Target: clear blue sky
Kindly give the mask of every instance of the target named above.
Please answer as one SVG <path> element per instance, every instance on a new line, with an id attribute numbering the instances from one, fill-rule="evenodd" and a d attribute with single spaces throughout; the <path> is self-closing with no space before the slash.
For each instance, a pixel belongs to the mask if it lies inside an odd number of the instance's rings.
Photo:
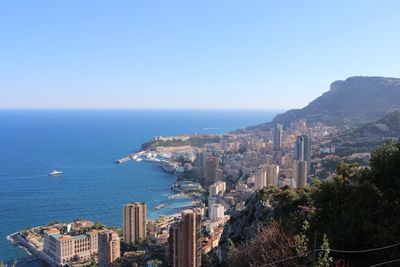
<path id="1" fill-rule="evenodd" d="M 400 77 L 400 1 L 321 1 L 317 0 L 269 1 L 240 1 L 230 0 L 174 1 L 170 0 L 150 1 L 87 1 L 18 1 L 0 1 L 0 108 L 247 108 L 289 108 L 302 107 L 328 89 L 332 81 L 358 75 Z"/>

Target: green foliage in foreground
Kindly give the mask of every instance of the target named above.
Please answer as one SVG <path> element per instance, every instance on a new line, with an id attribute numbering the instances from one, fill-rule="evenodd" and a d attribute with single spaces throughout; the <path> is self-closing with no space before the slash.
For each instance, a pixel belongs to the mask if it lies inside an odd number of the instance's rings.
<path id="1" fill-rule="evenodd" d="M 310 226 L 314 232 L 326 234 L 332 248 L 344 250 L 360 250 L 385 246 L 400 242 L 400 185 L 400 143 L 389 142 L 374 152 L 371 158 L 371 166 L 366 169 L 358 169 L 356 165 L 339 164 L 336 177 L 330 181 L 321 183 L 312 195 L 315 212 Z M 356 266 L 364 266 L 393 259 L 400 254 L 400 247 L 370 253 L 356 254 L 346 254 L 334 253 L 333 256 L 338 259 L 344 259 Z"/>
<path id="2" fill-rule="evenodd" d="M 317 267 L 328 267 L 332 265 L 333 259 L 330 255 L 329 242 L 326 235 L 324 233 L 321 247 L 321 251 L 319 253 L 317 261 L 315 265 Z"/>
<path id="3" fill-rule="evenodd" d="M 363 253 L 341 253 L 334 250 L 356 251 L 382 247 L 394 244 L 400 243 L 400 142 L 388 142 L 372 154 L 370 167 L 363 169 L 354 164 L 339 163 L 336 176 L 332 179 L 324 182 L 318 181 L 302 189 L 278 188 L 263 188 L 247 202 L 246 209 L 236 215 L 232 216 L 227 229 L 231 229 L 231 235 L 224 232 L 223 238 L 233 241 L 231 245 L 225 245 L 228 254 L 236 248 L 240 248 L 241 244 L 261 244 L 257 235 L 252 232 L 251 228 L 257 229 L 266 225 L 271 221 L 275 221 L 279 223 L 289 240 L 293 239 L 296 244 L 296 250 L 287 257 L 299 255 L 307 262 L 312 262 L 312 266 L 329 266 L 339 261 L 344 262 L 350 266 L 368 266 L 387 261 L 398 259 L 400 254 L 400 245 L 386 249 Z M 256 209 L 263 201 L 272 204 L 272 210 Z M 247 253 L 253 257 L 254 262 L 270 263 L 262 260 L 263 255 L 258 256 L 254 253 Z M 265 253 L 273 254 L 273 250 L 266 250 Z M 255 249 L 248 245 L 247 250 Z M 320 249 L 314 253 L 314 247 Z M 238 225 L 234 229 L 231 225 Z M 285 258 L 281 255 L 279 259 Z"/>

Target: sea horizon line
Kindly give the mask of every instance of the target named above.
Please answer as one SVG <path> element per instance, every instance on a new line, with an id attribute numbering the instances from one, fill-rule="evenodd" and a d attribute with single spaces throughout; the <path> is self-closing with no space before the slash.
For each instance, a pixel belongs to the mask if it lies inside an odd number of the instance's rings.
<path id="1" fill-rule="evenodd" d="M 0 108 L 0 111 L 275 111 L 279 112 L 286 111 L 292 108 Z"/>

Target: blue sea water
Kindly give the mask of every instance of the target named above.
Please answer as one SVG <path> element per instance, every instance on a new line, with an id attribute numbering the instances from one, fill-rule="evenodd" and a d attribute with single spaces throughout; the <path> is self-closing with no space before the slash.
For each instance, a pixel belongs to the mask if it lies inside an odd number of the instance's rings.
<path id="1" fill-rule="evenodd" d="M 235 110 L 73 110 L 0 110 L 0 260 L 11 262 L 16 259 L 19 266 L 45 266 L 40 261 L 34 260 L 22 249 L 12 245 L 5 237 L 21 229 L 44 224 L 54 220 L 69 221 L 79 218 L 102 222 L 108 225 L 121 227 L 122 205 L 132 201 L 144 201 L 148 203 L 149 217 L 154 218 L 161 214 L 175 213 L 177 207 L 189 204 L 187 200 L 168 200 L 170 186 L 175 180 L 175 176 L 163 172 L 155 164 L 131 161 L 120 165 L 114 164 L 115 160 L 140 149 L 141 144 L 157 135 L 172 135 L 194 133 L 224 133 L 237 129 L 271 120 L 279 111 L 267 110 L 240 111 Z M 54 169 L 63 170 L 63 175 L 59 177 L 51 177 L 47 174 Z M 168 201 L 169 206 L 156 212 L 152 207 Z"/>

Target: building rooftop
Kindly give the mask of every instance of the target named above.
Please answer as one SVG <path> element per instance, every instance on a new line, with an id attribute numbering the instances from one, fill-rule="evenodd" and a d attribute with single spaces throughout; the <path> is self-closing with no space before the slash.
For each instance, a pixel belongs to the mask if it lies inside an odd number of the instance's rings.
<path id="1" fill-rule="evenodd" d="M 63 235 L 65 236 L 60 236 L 58 239 L 61 241 L 67 241 L 72 240 L 71 236 L 67 235 Z"/>
<path id="2" fill-rule="evenodd" d="M 87 235 L 82 234 L 82 235 L 69 236 L 73 239 L 76 240 L 87 238 Z"/>
<path id="3" fill-rule="evenodd" d="M 93 235 L 95 235 L 99 233 L 99 231 L 95 229 L 94 229 L 90 231 L 89 230 L 88 234 Z"/>
<path id="4" fill-rule="evenodd" d="M 47 230 L 44 231 L 48 234 L 51 235 L 55 234 L 59 234 L 61 232 L 57 229 L 55 228 L 51 228 Z"/>

